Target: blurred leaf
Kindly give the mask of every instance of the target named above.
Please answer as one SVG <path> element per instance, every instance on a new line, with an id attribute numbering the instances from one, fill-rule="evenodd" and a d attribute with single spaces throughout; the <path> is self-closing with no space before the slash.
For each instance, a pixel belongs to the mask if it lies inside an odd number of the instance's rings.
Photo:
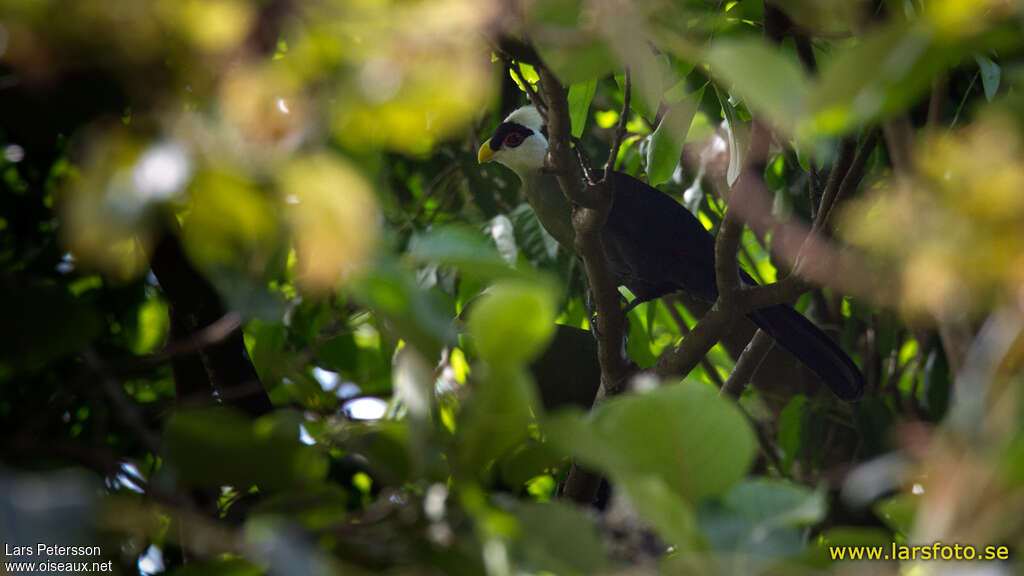
<path id="1" fill-rule="evenodd" d="M 693 548 L 699 539 L 696 518 L 689 502 L 682 497 L 669 486 L 664 479 L 656 476 L 639 474 L 619 481 L 625 490 L 630 501 L 636 508 L 640 515 L 665 539 L 678 549 L 685 550 Z"/>
<path id="2" fill-rule="evenodd" d="M 683 145 L 705 88 L 701 87 L 689 97 L 679 103 L 672 105 L 665 113 L 651 137 L 647 157 L 647 165 L 648 179 L 651 185 L 657 185 L 666 181 L 671 177 L 679 163 Z"/>
<path id="3" fill-rule="evenodd" d="M 533 419 L 532 414 L 538 408 L 530 383 L 521 371 L 513 369 L 498 369 L 485 380 L 473 381 L 472 393 L 461 410 L 456 428 L 457 432 L 458 467 L 463 473 L 476 474 L 491 461 L 502 456 L 526 437 Z"/>
<path id="4" fill-rule="evenodd" d="M 527 442 L 519 449 L 499 462 L 501 478 L 503 482 L 512 487 L 520 487 L 526 485 L 528 481 L 544 474 L 549 470 L 557 467 L 563 460 L 561 454 L 554 450 L 549 443 L 532 440 Z"/>
<path id="5" fill-rule="evenodd" d="M 929 87 L 933 76 L 945 67 L 948 56 L 935 49 L 932 37 L 918 29 L 908 28 L 901 24 L 891 24 L 863 34 L 857 43 L 843 48 L 821 63 L 820 75 L 812 91 L 811 100 L 815 111 L 814 130 L 823 134 L 840 134 L 861 123 L 884 118 L 910 105 Z"/>
<path id="6" fill-rule="evenodd" d="M 299 491 L 292 491 L 274 495 L 257 503 L 249 514 L 253 515 L 270 516 L 294 520 L 311 530 L 325 529 L 340 522 L 346 517 L 349 498 L 345 490 L 334 484 L 325 484 L 308 487 Z"/>
<path id="7" fill-rule="evenodd" d="M 685 500 L 692 501 L 726 491 L 745 474 L 754 456 L 754 437 L 749 424 L 732 403 L 719 397 L 712 387 L 692 382 L 684 382 L 647 393 L 616 398 L 604 404 L 586 420 L 575 414 L 552 417 L 543 428 L 555 444 L 588 464 L 608 473 L 614 478 L 654 477 L 663 480 L 667 487 Z"/>
<path id="8" fill-rule="evenodd" d="M 713 75 L 722 80 L 730 93 L 742 98 L 747 107 L 764 115 L 769 122 L 791 131 L 807 111 L 808 81 L 799 65 L 777 48 L 769 45 L 765 41 L 751 39 L 733 40 L 722 39 L 715 42 L 707 54 L 707 59 Z"/>
<path id="9" fill-rule="evenodd" d="M 597 83 L 596 78 L 591 80 L 572 84 L 569 89 L 568 96 L 569 111 L 572 129 L 572 135 L 577 138 L 582 137 L 588 115 L 589 108 L 596 91 Z"/>
<path id="10" fill-rule="evenodd" d="M 992 60 L 979 54 L 975 54 L 975 59 L 978 64 L 986 99 L 991 102 L 999 88 L 1001 72 L 1000 66 Z"/>
<path id="11" fill-rule="evenodd" d="M 191 209 L 183 227 L 183 239 L 190 256 L 201 264 L 208 266 L 228 263 L 247 262 L 254 255 L 266 257 L 277 230 L 275 209 L 265 193 L 251 181 L 239 174 L 226 172 L 203 172 L 198 175 L 190 189 L 192 198 Z"/>
<path id="12" fill-rule="evenodd" d="M 599 33 L 581 26 L 587 21 L 582 2 L 578 0 L 547 0 L 549 1 L 531 3 L 528 12 L 528 20 L 531 33 L 531 39 L 544 62 L 565 85 L 593 80 L 604 76 L 616 68 L 617 57 Z"/>
<path id="13" fill-rule="evenodd" d="M 272 492 L 313 482 L 326 474 L 326 464 L 316 449 L 300 444 L 297 413 L 277 412 L 254 421 L 222 408 L 202 410 L 179 410 L 172 415 L 166 426 L 164 437 L 164 451 L 168 469 L 180 487 L 232 485 L 243 491 L 254 484 L 263 491 Z"/>
<path id="14" fill-rule="evenodd" d="M 19 282 L 0 281 L 0 311 L 8 328 L 0 338 L 0 362 L 19 370 L 38 370 L 51 362 L 68 354 L 77 352 L 90 343 L 102 330 L 102 320 L 93 306 L 73 297 L 64 287 L 41 280 L 24 278 Z"/>
<path id="15" fill-rule="evenodd" d="M 420 289 L 404 270 L 392 261 L 378 258 L 376 267 L 354 286 L 355 293 L 381 315 L 387 319 L 397 335 L 414 345 L 426 356 L 433 357 L 440 353 L 442 346 L 454 342 L 454 331 L 450 321 L 455 312 L 447 310 L 434 292 Z"/>
<path id="16" fill-rule="evenodd" d="M 412 262 L 420 264 L 437 263 L 454 266 L 464 273 L 484 278 L 514 277 L 524 275 L 508 265 L 508 264 L 493 244 L 487 242 L 482 234 L 466 227 L 458 226 L 446 226 L 433 229 L 423 234 L 415 236 L 410 242 L 407 256 Z"/>
<path id="17" fill-rule="evenodd" d="M 599 534 L 587 516 L 575 507 L 559 502 L 542 503 L 522 503 L 516 507 L 515 513 L 520 525 L 520 545 L 527 564 L 537 570 L 563 575 L 590 575 L 605 571 L 609 566 Z"/>
<path id="18" fill-rule="evenodd" d="M 919 498 L 910 494 L 902 493 L 876 502 L 873 507 L 876 514 L 896 533 L 906 537 L 910 537 Z"/>
<path id="19" fill-rule="evenodd" d="M 824 517 L 827 510 L 824 493 L 820 491 L 812 491 L 803 486 L 790 482 L 765 478 L 759 478 L 742 482 L 733 487 L 723 498 L 723 503 L 753 525 L 759 527 L 782 525 L 803 526 L 812 525 L 818 522 Z"/>
<path id="20" fill-rule="evenodd" d="M 825 494 L 821 491 L 812 491 L 802 486 L 786 481 L 764 478 L 757 478 L 742 482 L 731 489 L 720 502 L 708 502 L 700 508 L 698 516 L 702 532 L 715 550 L 763 559 L 792 557 L 804 549 L 803 527 L 818 523 L 826 513 Z"/>
<path id="21" fill-rule="evenodd" d="M 492 365 L 503 368 L 522 365 L 536 357 L 547 345 L 554 333 L 555 304 L 552 291 L 542 284 L 530 284 L 519 282 L 506 282 L 494 286 L 472 310 L 469 319 L 469 328 L 474 337 L 477 349 L 482 357 Z"/>
<path id="22" fill-rule="evenodd" d="M 351 371 L 355 368 L 360 351 L 352 334 L 339 334 L 329 340 L 318 349 L 317 360 L 318 364 L 328 370 L 338 372 Z"/>
<path id="23" fill-rule="evenodd" d="M 376 422 L 346 427 L 344 447 L 365 460 L 371 473 L 386 485 L 400 485 L 410 480 L 412 470 L 409 434 L 410 428 L 402 422 L 384 420 Z"/>
<path id="24" fill-rule="evenodd" d="M 313 292 L 323 292 L 343 281 L 351 280 L 364 270 L 375 247 L 378 231 L 376 200 L 368 185 L 354 168 L 334 156 L 324 154 L 310 157 L 300 157 L 290 162 L 281 173 L 281 184 L 292 225 L 298 259 L 298 281 Z"/>

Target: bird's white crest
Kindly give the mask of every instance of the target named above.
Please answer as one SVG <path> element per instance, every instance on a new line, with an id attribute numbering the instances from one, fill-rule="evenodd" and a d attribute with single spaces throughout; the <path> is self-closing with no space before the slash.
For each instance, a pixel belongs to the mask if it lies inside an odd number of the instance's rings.
<path id="1" fill-rule="evenodd" d="M 504 122 L 514 122 L 538 132 L 540 131 L 543 125 L 543 118 L 534 106 L 529 105 L 517 109 L 507 116 Z"/>

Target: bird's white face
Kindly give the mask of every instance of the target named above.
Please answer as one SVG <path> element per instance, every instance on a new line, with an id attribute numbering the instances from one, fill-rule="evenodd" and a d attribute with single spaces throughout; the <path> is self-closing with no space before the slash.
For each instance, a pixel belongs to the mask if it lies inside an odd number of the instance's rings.
<path id="1" fill-rule="evenodd" d="M 478 162 L 482 164 L 492 160 L 511 168 L 523 179 L 534 174 L 543 168 L 548 146 L 546 138 L 542 131 L 543 119 L 533 106 L 527 106 L 518 109 L 508 116 L 489 139 L 483 143 L 478 152 Z"/>

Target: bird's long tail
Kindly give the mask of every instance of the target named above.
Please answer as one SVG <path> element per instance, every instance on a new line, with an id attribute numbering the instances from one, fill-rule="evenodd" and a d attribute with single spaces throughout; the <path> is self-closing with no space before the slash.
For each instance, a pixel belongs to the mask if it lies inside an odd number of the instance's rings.
<path id="1" fill-rule="evenodd" d="M 818 375 L 837 397 L 847 401 L 856 400 L 864 393 L 864 377 L 857 366 L 841 347 L 812 322 L 787 304 L 751 311 L 748 316 L 757 326 L 773 337 L 776 342 Z"/>

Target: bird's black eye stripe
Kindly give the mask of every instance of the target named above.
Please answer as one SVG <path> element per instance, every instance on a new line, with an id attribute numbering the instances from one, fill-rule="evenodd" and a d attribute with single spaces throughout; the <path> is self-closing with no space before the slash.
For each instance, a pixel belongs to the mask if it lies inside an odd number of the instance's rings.
<path id="1" fill-rule="evenodd" d="M 533 130 L 515 122 L 505 122 L 498 127 L 489 141 L 489 147 L 494 151 L 499 150 L 510 134 L 515 134 L 519 137 L 516 144 L 510 144 L 510 146 L 516 146 L 520 143 L 527 137 L 533 134 Z"/>

